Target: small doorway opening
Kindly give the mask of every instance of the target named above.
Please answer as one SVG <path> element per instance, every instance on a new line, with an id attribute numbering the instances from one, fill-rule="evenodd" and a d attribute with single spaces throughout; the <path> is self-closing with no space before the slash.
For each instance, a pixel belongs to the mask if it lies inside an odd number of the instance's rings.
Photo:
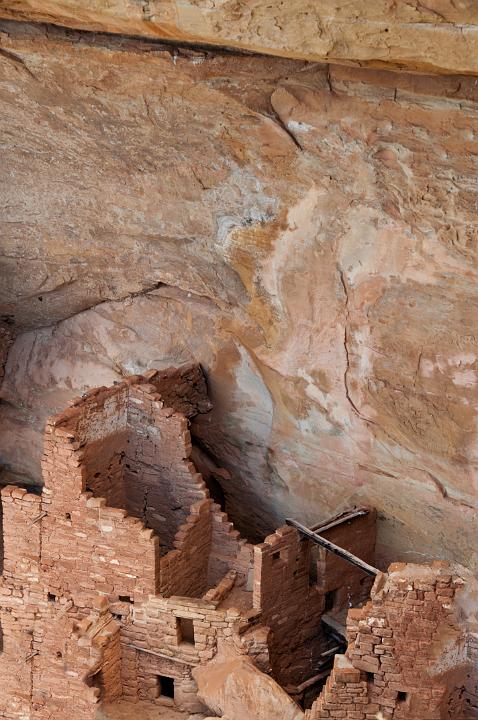
<path id="1" fill-rule="evenodd" d="M 158 697 L 168 698 L 174 701 L 174 678 L 167 676 L 159 675 L 157 676 L 158 692 Z"/>

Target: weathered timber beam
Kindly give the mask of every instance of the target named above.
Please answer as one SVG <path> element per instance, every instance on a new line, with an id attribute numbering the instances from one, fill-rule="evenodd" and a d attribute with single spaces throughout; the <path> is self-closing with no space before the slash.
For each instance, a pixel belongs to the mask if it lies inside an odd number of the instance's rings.
<path id="1" fill-rule="evenodd" d="M 185 665 L 192 666 L 197 666 L 199 663 L 188 660 L 178 658 L 162 653 L 154 651 L 132 644 L 127 644 L 126 647 L 144 653 L 165 659 L 178 663 Z"/>
<path id="2" fill-rule="evenodd" d="M 339 517 L 336 517 L 324 523 L 321 523 L 313 526 L 309 529 L 317 533 L 320 533 L 354 519 L 368 514 L 371 511 L 367 508 L 359 508 L 345 513 Z"/>
<path id="3" fill-rule="evenodd" d="M 286 523 L 294 527 L 303 535 L 312 541 L 328 550 L 330 552 L 338 556 L 359 568 L 369 575 L 375 576 L 381 571 L 370 565 L 348 551 L 327 540 L 295 520 L 290 518 L 286 518 Z"/>
<path id="4" fill-rule="evenodd" d="M 319 682 L 330 675 L 330 666 L 328 669 L 324 670 L 305 681 L 301 685 L 295 686 L 289 685 L 284 688 L 289 695 L 300 695 L 303 691 Z M 328 663 L 331 663 L 331 658 L 329 658 Z M 337 645 L 336 650 L 337 651 L 340 649 Z"/>

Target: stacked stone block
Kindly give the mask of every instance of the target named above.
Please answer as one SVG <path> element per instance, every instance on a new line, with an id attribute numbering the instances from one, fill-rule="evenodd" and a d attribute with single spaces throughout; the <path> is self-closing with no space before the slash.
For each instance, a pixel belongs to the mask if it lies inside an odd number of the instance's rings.
<path id="1" fill-rule="evenodd" d="M 0 709 L 6 718 L 15 718 L 28 717 L 31 705 L 31 695 L 33 688 L 33 660 L 38 650 L 38 638 L 35 634 L 35 626 L 40 606 L 44 600 L 40 580 L 40 497 L 29 493 L 22 489 L 9 486 L 3 489 L 1 495 L 3 510 L 4 542 L 3 547 L 3 574 L 0 578 L 0 631 L 1 635 L 0 668 Z"/>
<path id="2" fill-rule="evenodd" d="M 368 702 L 367 691 L 367 683 L 364 677 L 364 673 L 354 667 L 350 661 L 343 655 L 337 655 L 334 659 L 334 667 L 326 682 L 325 686 L 319 698 L 307 714 L 307 720 L 325 720 L 329 718 L 346 718 L 350 720 L 364 720 L 370 717 L 376 718 L 376 714 L 379 710 L 379 705 L 375 707 Z"/>
<path id="3" fill-rule="evenodd" d="M 252 592 L 253 546 L 240 536 L 239 532 L 234 529 L 233 523 L 229 521 L 227 514 L 221 511 L 219 505 L 213 504 L 213 515 L 211 547 L 208 570 L 208 583 L 211 587 L 231 569 L 235 570 L 238 576 L 238 582 L 245 586 Z"/>
<path id="4" fill-rule="evenodd" d="M 157 696 L 156 678 L 163 675 L 174 678 L 174 698 L 177 704 L 191 712 L 205 710 L 197 698 L 196 686 L 191 674 L 192 668 L 213 658 L 219 642 L 229 639 L 234 635 L 241 616 L 237 610 L 232 609 L 223 611 L 219 609 L 220 592 L 214 602 L 209 599 L 154 597 L 133 612 L 132 621 L 125 626 L 122 636 L 123 656 L 128 659 L 124 667 L 125 676 L 124 689 L 125 696 L 132 700 L 143 699 L 165 701 Z M 193 641 L 184 639 L 181 634 L 181 623 L 183 619 L 189 620 L 193 628 Z M 134 682 L 128 681 L 133 669 Z"/>
<path id="5" fill-rule="evenodd" d="M 317 546 L 312 550 L 317 558 L 317 584 L 322 594 L 327 597 L 327 612 L 334 614 L 343 614 L 352 606 L 360 605 L 368 599 L 374 579 L 343 559 L 327 551 L 323 548 Z M 376 511 L 372 508 L 367 508 L 367 513 L 324 531 L 319 531 L 322 536 L 340 547 L 353 553 L 369 564 L 375 565 L 376 521 Z"/>
<path id="6" fill-rule="evenodd" d="M 422 720 L 435 720 L 441 717 L 442 704 L 448 693 L 446 673 L 465 660 L 465 640 L 462 629 L 458 626 L 454 601 L 455 590 L 463 585 L 462 579 L 453 577 L 447 563 L 436 563 L 428 569 L 402 564 L 391 565 L 387 578 L 378 578 L 370 600 L 360 615 L 358 611 L 349 613 L 349 657 L 355 666 L 369 673 L 373 678 L 373 687 L 370 693 L 370 700 L 379 705 L 385 718 L 414 718 Z M 447 645 L 453 648 L 450 668 L 446 664 Z M 440 660 L 440 672 L 433 672 L 433 664 Z"/>
<path id="7" fill-rule="evenodd" d="M 157 392 L 161 395 L 166 407 L 172 407 L 188 419 L 198 414 L 208 412 L 213 407 L 208 397 L 205 378 L 200 366 L 194 362 L 177 368 L 172 368 L 162 371 L 152 370 L 146 373 L 144 377 L 155 386 Z"/>

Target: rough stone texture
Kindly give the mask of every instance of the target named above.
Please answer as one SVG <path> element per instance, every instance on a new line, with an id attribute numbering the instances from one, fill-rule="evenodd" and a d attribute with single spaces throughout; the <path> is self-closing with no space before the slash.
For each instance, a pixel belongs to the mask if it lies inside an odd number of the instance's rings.
<path id="1" fill-rule="evenodd" d="M 337 655 L 323 691 L 305 714 L 286 693 L 291 681 L 306 687 L 315 684 L 323 655 L 331 650 L 321 624 L 324 605 L 323 582 L 316 585 L 309 579 L 310 541 L 301 537 L 295 528 L 284 526 L 252 549 L 209 497 L 204 481 L 189 459 L 191 444 L 185 407 L 192 416 L 197 409 L 210 407 L 200 366 L 189 365 L 179 369 L 132 376 L 114 386 L 92 389 L 47 422 L 42 467 L 45 483 L 40 496 L 10 484 L 1 491 L 2 536 L 0 586 L 0 715 L 8 720 L 67 720 L 74 705 L 76 720 L 99 720 L 98 708 L 127 700 L 140 718 L 144 701 L 199 713 L 211 709 L 232 720 L 287 718 L 291 720 L 333 718 L 367 720 L 383 709 L 382 720 L 473 720 L 477 703 L 475 658 L 477 609 L 476 584 L 452 573 L 449 563 L 438 561 L 431 566 L 395 564 L 386 575 L 378 573 L 368 604 L 348 614 L 348 660 Z M 343 521 L 342 534 L 348 544 L 354 536 L 353 524 Z M 167 510 L 185 512 L 176 520 Z M 213 666 L 194 673 L 212 660 Z M 303 695 L 296 685 L 294 696 Z M 135 500 L 141 494 L 140 511 Z"/>
<path id="2" fill-rule="evenodd" d="M 113 704 L 102 706 L 98 712 L 97 720 L 131 720 L 131 704 L 126 701 L 121 701 Z M 183 712 L 173 707 L 167 707 L 165 706 L 161 708 L 161 720 L 206 720 L 203 715 L 192 715 L 188 712 Z M 139 703 L 135 707 L 135 717 L 145 720 L 158 720 L 158 706 L 152 702 L 144 701 Z"/>
<path id="3" fill-rule="evenodd" d="M 336 717 L 364 720 L 377 717 L 383 720 L 443 720 L 447 718 L 475 718 L 477 696 L 466 698 L 466 676 L 476 678 L 478 667 L 468 667 L 467 648 L 470 642 L 469 630 L 460 611 L 460 596 L 464 583 L 463 579 L 453 574 L 449 565 L 438 561 L 430 566 L 393 563 L 386 575 L 378 575 L 372 590 L 370 601 L 362 608 L 349 610 L 347 621 L 348 648 L 346 657 L 335 655 L 334 669 L 328 678 L 323 692 L 306 715 L 307 720 L 319 720 Z M 471 583 L 476 593 L 476 583 L 471 579 Z M 475 623 L 476 602 L 472 618 Z"/>
<path id="4" fill-rule="evenodd" d="M 222 717 L 240 720 L 271 720 L 276 717 L 285 720 L 304 720 L 304 713 L 279 685 L 255 667 L 252 661 L 247 656 L 225 652 L 218 654 L 214 660 L 206 665 L 193 669 L 193 675 L 198 685 L 198 694 L 208 707 Z"/>
<path id="5" fill-rule="evenodd" d="M 133 377 L 110 388 L 100 387 L 75 400 L 70 408 L 51 418 L 47 424 L 42 465 L 45 483 L 41 496 L 10 485 L 1 492 L 3 546 L 0 558 L 0 716 L 13 720 L 66 720 L 74 705 L 77 720 L 95 720 L 98 702 L 109 704 L 120 698 L 135 702 L 142 700 L 162 702 L 158 676 L 174 679 L 174 700 L 179 707 L 194 712 L 205 709 L 198 700 L 190 667 L 214 657 L 218 636 L 231 636 L 242 614 L 229 606 L 217 609 L 232 587 L 251 598 L 244 615 L 252 606 L 252 591 L 247 589 L 247 579 L 252 570 L 252 550 L 208 497 L 205 485 L 188 458 L 191 445 L 187 419 L 181 410 L 209 407 L 201 367 L 194 365 L 176 370 Z M 182 636 L 181 617 L 194 624 L 192 640 Z M 146 467 L 135 468 L 130 454 L 141 456 Z M 212 525 L 227 526 L 221 543 Z M 134 502 L 139 492 L 143 501 L 140 513 Z M 143 481 L 150 481 L 143 499 Z M 162 544 L 169 552 L 160 558 Z M 171 514 L 164 512 L 165 497 Z"/>
<path id="6" fill-rule="evenodd" d="M 445 557 L 476 567 L 476 513 L 478 449 L 476 401 L 477 270 L 476 189 L 476 81 L 466 77 L 431 78 L 262 58 L 219 56 L 161 49 L 153 43 L 110 39 L 6 23 L 2 29 L 0 67 L 2 315 L 10 316 L 19 335 L 10 352 L 3 389 L 1 459 L 7 470 L 38 481 L 43 421 L 80 391 L 152 368 L 200 360 L 207 373 L 215 410 L 193 424 L 192 433 L 232 477 L 223 483 L 227 509 L 242 532 L 263 537 L 291 514 L 313 524 L 353 502 L 373 504 L 379 511 L 378 561 Z"/>
<path id="7" fill-rule="evenodd" d="M 270 659 L 274 677 L 280 680 L 282 687 L 299 686 L 306 676 L 310 667 L 315 668 L 319 666 L 321 659 L 321 653 L 328 648 L 318 619 L 324 611 L 324 597 L 318 586 L 310 586 L 309 574 L 310 562 L 310 543 L 301 541 L 297 531 L 291 527 L 282 527 L 263 541 L 265 542 L 254 547 L 254 578 L 253 607 L 260 610 L 263 623 L 270 628 L 271 634 L 269 639 Z M 342 585 L 347 585 L 344 577 Z"/>
<path id="8" fill-rule="evenodd" d="M 0 321 L 0 384 L 3 380 L 4 374 L 4 370 L 8 355 L 9 350 L 12 344 L 14 339 L 13 334 L 11 328 L 7 324 Z"/>
<path id="9" fill-rule="evenodd" d="M 232 720 L 245 717 L 239 708 L 246 703 L 248 716 L 253 717 L 254 705 L 260 703 L 259 717 L 267 718 L 282 704 L 286 717 L 299 717 L 303 714 L 281 687 L 309 680 L 331 643 L 322 629 L 323 592 L 309 582 L 310 541 L 302 539 L 294 528 L 284 527 L 254 548 L 243 539 L 209 496 L 205 483 L 190 460 L 191 443 L 186 416 L 210 407 L 201 367 L 194 365 L 130 377 L 122 383 L 90 390 L 47 422 L 42 463 L 44 486 L 40 495 L 9 484 L 0 494 L 0 716 L 12 720 L 67 720 L 74 704 L 76 720 L 98 720 L 97 706 L 106 704 L 105 714 L 116 701 L 169 703 L 191 712 L 204 711 L 191 670 L 213 659 L 220 644 L 227 644 L 235 655 L 251 657 L 230 666 L 236 702 Z M 354 529 L 344 527 L 344 537 L 349 541 Z M 169 697 L 162 684 L 169 680 Z M 288 660 L 284 648 L 289 644 L 291 651 Z M 253 694 L 247 692 L 248 683 L 256 689 Z"/>
<path id="10" fill-rule="evenodd" d="M 438 0 L 399 2 L 388 0 L 288 0 L 161 0 L 114 0 L 107 3 L 102 0 L 3 0 L 0 9 L 0 17 L 48 22 L 68 27 L 233 47 L 268 54 L 323 61 L 394 66 L 407 69 L 451 73 L 477 72 L 478 68 L 478 10 L 475 0 Z"/>
<path id="11" fill-rule="evenodd" d="M 368 599 L 373 582 L 373 578 L 364 574 L 360 569 L 354 567 L 342 559 L 320 547 L 316 546 L 313 549 L 317 573 L 317 583 L 321 590 L 328 598 L 327 604 L 336 613 L 345 611 L 352 606 L 359 607 Z M 351 552 L 373 567 L 375 562 L 376 524 L 376 514 L 373 509 L 369 508 L 367 514 L 337 525 L 325 531 L 320 529 L 316 530 L 322 536 L 342 548 Z"/>

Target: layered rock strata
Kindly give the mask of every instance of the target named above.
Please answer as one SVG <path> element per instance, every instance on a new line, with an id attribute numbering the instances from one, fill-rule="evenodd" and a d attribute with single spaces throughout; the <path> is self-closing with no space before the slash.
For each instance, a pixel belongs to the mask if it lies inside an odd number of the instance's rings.
<path id="1" fill-rule="evenodd" d="M 398 559 L 446 558 L 476 568 L 477 497 L 476 270 L 476 82 L 468 76 L 441 78 L 316 65 L 270 58 L 225 56 L 167 48 L 151 43 L 9 23 L 2 26 L 0 68 L 0 126 L 2 138 L 1 315 L 18 336 L 10 351 L 2 390 L 0 456 L 5 474 L 38 485 L 44 421 L 79 393 L 150 369 L 199 360 L 210 377 L 214 412 L 193 422 L 194 439 L 230 474 L 225 506 L 239 529 L 253 540 L 262 539 L 291 514 L 312 523 L 353 504 L 375 505 L 379 514 L 379 565 Z"/>
<path id="2" fill-rule="evenodd" d="M 149 0 L 145 3 L 122 0 L 106 3 L 100 0 L 3 0 L 0 9 L 0 17 L 51 23 L 67 27 L 234 48 L 243 50 L 315 61 L 340 62 L 361 65 L 389 66 L 407 70 L 443 73 L 476 73 L 478 69 L 478 12 L 474 0 L 431 0 L 426 3 L 415 0 L 404 3 L 393 3 L 383 0 L 348 2 L 344 0 L 292 0 L 288 2 L 259 0 L 251 2 L 200 0 Z"/>

